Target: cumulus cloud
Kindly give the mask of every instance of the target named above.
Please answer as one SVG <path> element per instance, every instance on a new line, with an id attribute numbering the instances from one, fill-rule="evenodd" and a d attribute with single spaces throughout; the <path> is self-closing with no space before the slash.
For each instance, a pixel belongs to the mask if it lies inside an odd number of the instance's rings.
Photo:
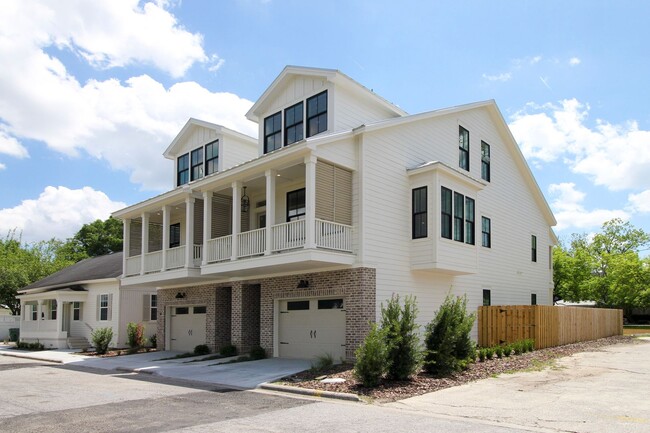
<path id="1" fill-rule="evenodd" d="M 17 207 L 0 210 L 0 233 L 5 233 L 9 230 L 16 229 L 22 232 L 22 239 L 27 243 L 55 237 L 61 239 L 65 239 L 72 236 L 80 229 L 82 225 L 99 219 L 106 219 L 114 211 L 126 206 L 125 203 L 112 201 L 106 194 L 89 187 L 73 190 L 61 186 L 57 187 L 47 186 L 37 199 L 24 200 Z"/>
<path id="2" fill-rule="evenodd" d="M 587 124 L 590 107 L 574 99 L 560 101 L 558 104 L 548 104 L 542 105 L 528 104 L 526 108 L 513 116 L 510 127 L 524 154 L 533 164 L 537 161 L 550 162 L 560 159 L 575 173 L 587 175 L 597 185 L 606 187 L 611 190 L 640 189 L 650 189 L 650 179 L 647 175 L 647 169 L 650 165 L 650 131 L 640 130 L 636 121 L 629 121 L 624 124 L 612 124 L 599 118 L 592 127 Z"/>
<path id="3" fill-rule="evenodd" d="M 0 16 L 0 58 L 12 59 L 12 68 L 0 68 L 0 118 L 4 123 L 4 141 L 0 135 L 0 148 L 17 156 L 27 150 L 17 142 L 16 137 L 42 141 L 50 148 L 73 157 L 87 155 L 105 160 L 112 168 L 130 172 L 130 180 L 146 189 L 163 190 L 171 187 L 168 165 L 160 155 L 189 117 L 200 118 L 253 135 L 257 135 L 257 127 L 243 116 L 253 103 L 230 93 L 211 92 L 194 82 L 179 82 L 167 88 L 146 74 L 120 81 L 116 79 L 90 80 L 82 84 L 48 48 L 54 45 L 71 49 L 93 64 L 110 67 L 137 62 L 150 63 L 175 75 L 181 74 L 194 62 L 207 60 L 219 64 L 217 57 L 207 58 L 201 47 L 201 37 L 185 31 L 165 8 L 168 2 L 147 3 L 140 7 L 137 1 L 57 2 L 43 4 L 33 1 L 9 1 L 3 3 L 3 12 Z"/>
<path id="4" fill-rule="evenodd" d="M 557 222 L 556 230 L 563 230 L 568 228 L 587 229 L 601 226 L 604 222 L 614 218 L 620 218 L 627 221 L 630 217 L 629 213 L 623 210 L 613 210 L 601 209 L 587 210 L 582 203 L 586 196 L 584 192 L 577 190 L 574 183 L 560 183 L 558 184 L 551 184 L 548 189 L 549 195 L 554 198 L 551 203 Z"/>
<path id="5" fill-rule="evenodd" d="M 643 213 L 650 213 L 650 190 L 646 190 L 640 193 L 628 195 L 628 201 L 632 210 L 636 212 Z"/>
<path id="6" fill-rule="evenodd" d="M 27 149 L 14 137 L 10 136 L 7 131 L 5 126 L 0 124 L 0 154 L 4 154 L 18 158 L 24 158 L 29 156 Z"/>
<path id="7" fill-rule="evenodd" d="M 4 170 L 6 167 L 6 165 L 2 163 L 0 163 L 0 170 Z"/>
<path id="8" fill-rule="evenodd" d="M 569 59 L 569 65 L 572 66 L 576 66 L 580 64 L 582 60 L 577 57 L 573 57 Z"/>

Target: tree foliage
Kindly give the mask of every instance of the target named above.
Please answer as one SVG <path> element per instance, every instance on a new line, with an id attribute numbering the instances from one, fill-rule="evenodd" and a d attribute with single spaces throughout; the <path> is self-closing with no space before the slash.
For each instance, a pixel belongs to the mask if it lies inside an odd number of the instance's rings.
<path id="1" fill-rule="evenodd" d="M 581 301 L 595 301 L 598 307 L 622 308 L 629 319 L 634 307 L 650 307 L 650 259 L 639 257 L 639 251 L 650 245 L 650 234 L 620 219 L 614 219 L 604 223 L 602 230 L 590 239 L 585 235 L 573 235 L 569 244 L 556 246 L 553 253 L 553 267 L 555 294 L 557 298 L 574 302 Z"/>
<path id="2" fill-rule="evenodd" d="M 415 298 L 411 296 L 405 296 L 403 307 L 400 303 L 399 295 L 393 295 L 385 307 L 381 304 L 381 327 L 385 332 L 384 336 L 388 359 L 388 367 L 387 378 L 394 380 L 406 380 L 418 371 L 422 362 L 422 353 L 418 333 L 419 326 L 415 322 L 418 310 Z"/>
<path id="3" fill-rule="evenodd" d="M 71 259 L 75 259 L 79 260 L 82 258 L 99 256 L 122 251 L 123 245 L 123 227 L 120 220 L 110 217 L 103 221 L 99 219 L 89 224 L 84 224 L 81 228 L 72 238 L 68 240 L 66 247 Z"/>

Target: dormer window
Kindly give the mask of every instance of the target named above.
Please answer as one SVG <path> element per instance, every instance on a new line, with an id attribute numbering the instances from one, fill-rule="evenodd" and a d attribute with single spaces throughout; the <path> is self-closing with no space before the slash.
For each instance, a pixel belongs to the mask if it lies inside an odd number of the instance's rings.
<path id="1" fill-rule="evenodd" d="M 276 150 L 282 147 L 282 116 L 281 112 L 279 112 L 266 118 L 264 122 L 264 153 L 268 153 L 274 150 Z"/>
<path id="2" fill-rule="evenodd" d="M 203 147 L 196 149 L 191 152 L 191 180 L 194 181 L 199 179 L 203 177 Z"/>
<path id="3" fill-rule="evenodd" d="M 218 171 L 219 145 L 219 139 L 205 145 L 205 162 L 206 166 L 205 171 L 206 176 Z"/>
<path id="4" fill-rule="evenodd" d="M 189 154 L 185 154 L 177 158 L 177 186 L 180 186 L 189 183 Z"/>
<path id="5" fill-rule="evenodd" d="M 289 145 L 303 139 L 303 101 L 288 108 L 284 111 L 285 115 L 285 145 Z"/>
<path id="6" fill-rule="evenodd" d="M 307 100 L 307 137 L 310 137 L 327 130 L 327 91 L 325 91 L 308 99 Z"/>

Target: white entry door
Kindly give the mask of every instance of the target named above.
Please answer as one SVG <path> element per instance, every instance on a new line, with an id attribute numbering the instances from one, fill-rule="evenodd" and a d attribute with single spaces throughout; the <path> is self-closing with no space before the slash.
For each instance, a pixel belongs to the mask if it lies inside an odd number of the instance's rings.
<path id="1" fill-rule="evenodd" d="M 331 299 L 301 299 L 280 301 L 279 334 L 279 356 L 287 358 L 299 358 L 312 359 L 318 356 L 329 354 L 335 362 L 345 358 L 345 315 L 344 302 L 342 298 Z"/>
<path id="2" fill-rule="evenodd" d="M 175 351 L 192 352 L 196 346 L 206 343 L 206 306 L 179 306 L 177 307 L 171 307 L 170 330 L 170 349 Z"/>

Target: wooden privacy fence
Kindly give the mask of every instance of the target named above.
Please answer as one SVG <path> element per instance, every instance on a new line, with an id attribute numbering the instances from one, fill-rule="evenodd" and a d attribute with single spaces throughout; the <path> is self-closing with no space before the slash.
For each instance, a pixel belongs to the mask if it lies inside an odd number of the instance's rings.
<path id="1" fill-rule="evenodd" d="M 478 310 L 478 323 L 479 345 L 485 347 L 531 338 L 535 340 L 535 347 L 539 349 L 623 334 L 623 310 L 613 309 L 587 308 L 537 305 L 533 306 L 523 305 L 509 305 L 507 306 L 481 306 Z"/>

